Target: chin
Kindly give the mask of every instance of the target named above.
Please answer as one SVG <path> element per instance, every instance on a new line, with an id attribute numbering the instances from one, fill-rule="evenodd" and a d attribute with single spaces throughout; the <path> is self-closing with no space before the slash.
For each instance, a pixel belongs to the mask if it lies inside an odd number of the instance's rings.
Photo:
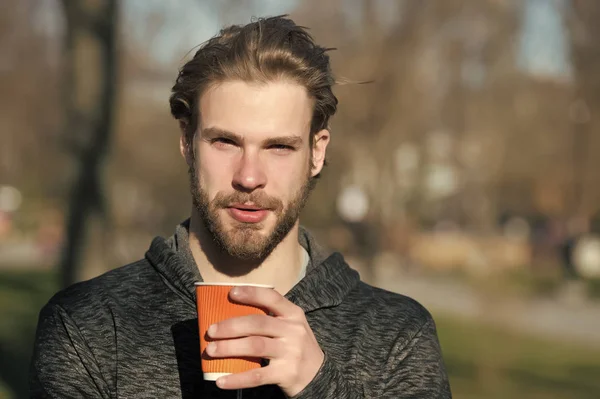
<path id="1" fill-rule="evenodd" d="M 267 236 L 257 231 L 250 231 L 246 230 L 244 231 L 230 232 L 226 238 L 224 247 L 231 256 L 244 260 L 254 261 L 263 260 L 268 254 L 269 240 Z"/>

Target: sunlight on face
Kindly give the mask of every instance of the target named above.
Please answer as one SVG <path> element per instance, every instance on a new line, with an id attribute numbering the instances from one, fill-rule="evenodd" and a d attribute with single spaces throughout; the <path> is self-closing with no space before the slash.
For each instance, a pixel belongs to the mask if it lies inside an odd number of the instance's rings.
<path id="1" fill-rule="evenodd" d="M 194 165 L 190 169 L 192 193 L 195 206 L 205 225 L 220 248 L 236 258 L 259 261 L 267 257 L 296 224 L 300 213 L 310 192 L 312 176 L 320 170 L 310 169 L 312 152 L 309 146 L 309 134 L 313 103 L 302 86 L 293 83 L 275 82 L 264 84 L 252 84 L 239 81 L 222 83 L 204 93 L 200 100 L 200 119 L 194 140 L 195 156 Z"/>

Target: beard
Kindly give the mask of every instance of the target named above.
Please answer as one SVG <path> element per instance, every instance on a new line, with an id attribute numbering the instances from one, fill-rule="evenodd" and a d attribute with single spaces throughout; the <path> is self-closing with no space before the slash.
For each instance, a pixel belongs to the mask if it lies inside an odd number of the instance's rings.
<path id="1" fill-rule="evenodd" d="M 204 226 L 211 236 L 217 248 L 233 258 L 246 262 L 258 263 L 264 261 L 288 234 L 296 223 L 315 184 L 314 180 L 310 174 L 310 168 L 303 182 L 287 206 L 278 198 L 267 195 L 264 191 L 254 191 L 250 193 L 238 191 L 228 194 L 219 191 L 213 200 L 209 200 L 208 194 L 201 184 L 194 167 L 190 167 L 189 171 L 191 192 L 194 207 L 198 213 Z M 220 212 L 235 203 L 242 204 L 250 201 L 256 206 L 262 209 L 267 209 L 275 215 L 276 219 L 274 229 L 269 233 L 265 234 L 260 231 L 264 228 L 264 222 L 256 223 L 245 223 L 233 221 L 228 230 Z"/>

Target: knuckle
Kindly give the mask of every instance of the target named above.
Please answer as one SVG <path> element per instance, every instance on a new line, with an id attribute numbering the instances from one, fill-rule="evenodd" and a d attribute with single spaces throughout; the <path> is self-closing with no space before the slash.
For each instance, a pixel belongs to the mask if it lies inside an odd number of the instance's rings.
<path id="1" fill-rule="evenodd" d="M 259 315 L 255 316 L 253 316 L 254 321 L 258 329 L 262 330 L 266 328 L 268 325 L 268 321 L 269 321 L 266 317 Z"/>
<path id="2" fill-rule="evenodd" d="M 292 310 L 292 314 L 295 318 L 302 319 L 305 317 L 305 314 L 303 309 L 299 307 L 295 307 L 293 311 Z"/>
<path id="3" fill-rule="evenodd" d="M 238 336 L 243 333 L 249 328 L 251 328 L 253 320 L 246 317 L 238 317 L 232 318 L 227 320 L 228 324 L 227 325 L 227 329 L 228 335 L 233 336 Z"/>
<path id="4" fill-rule="evenodd" d="M 251 384 L 256 385 L 261 385 L 263 378 L 261 371 L 259 369 L 251 372 L 249 377 Z"/>
<path id="5" fill-rule="evenodd" d="M 211 354 L 214 355 L 218 355 L 224 349 L 223 347 L 227 344 L 224 342 L 219 342 L 221 343 L 213 342 L 213 345 L 211 345 Z"/>
<path id="6" fill-rule="evenodd" d="M 303 337 L 307 335 L 307 332 L 305 326 L 301 323 L 293 323 L 292 326 L 292 328 L 296 336 Z"/>
<path id="7" fill-rule="evenodd" d="M 218 332 L 218 336 L 223 336 L 228 335 L 234 332 L 235 332 L 236 326 L 236 325 L 233 321 L 233 324 L 229 318 L 218 323 L 218 327 L 217 332 Z"/>
<path id="8" fill-rule="evenodd" d="M 253 353 L 257 355 L 261 355 L 266 352 L 265 351 L 266 347 L 266 343 L 264 339 L 260 337 L 252 337 L 250 341 L 250 346 Z"/>
<path id="9" fill-rule="evenodd" d="M 277 306 L 281 306 L 285 305 L 288 301 L 286 298 L 280 295 L 279 294 L 276 298 L 275 302 Z"/>

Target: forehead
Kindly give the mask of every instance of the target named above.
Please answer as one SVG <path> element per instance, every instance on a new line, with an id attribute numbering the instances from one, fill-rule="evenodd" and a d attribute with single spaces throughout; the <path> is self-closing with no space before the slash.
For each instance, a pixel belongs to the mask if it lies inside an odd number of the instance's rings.
<path id="1" fill-rule="evenodd" d="M 233 132 L 245 136 L 255 136 L 260 139 L 270 135 L 308 135 L 312 116 L 313 102 L 304 87 L 295 83 L 280 81 L 264 83 L 250 83 L 239 81 L 229 81 L 217 85 L 206 91 L 199 100 L 200 122 L 201 129 L 210 128 L 217 128 Z"/>

